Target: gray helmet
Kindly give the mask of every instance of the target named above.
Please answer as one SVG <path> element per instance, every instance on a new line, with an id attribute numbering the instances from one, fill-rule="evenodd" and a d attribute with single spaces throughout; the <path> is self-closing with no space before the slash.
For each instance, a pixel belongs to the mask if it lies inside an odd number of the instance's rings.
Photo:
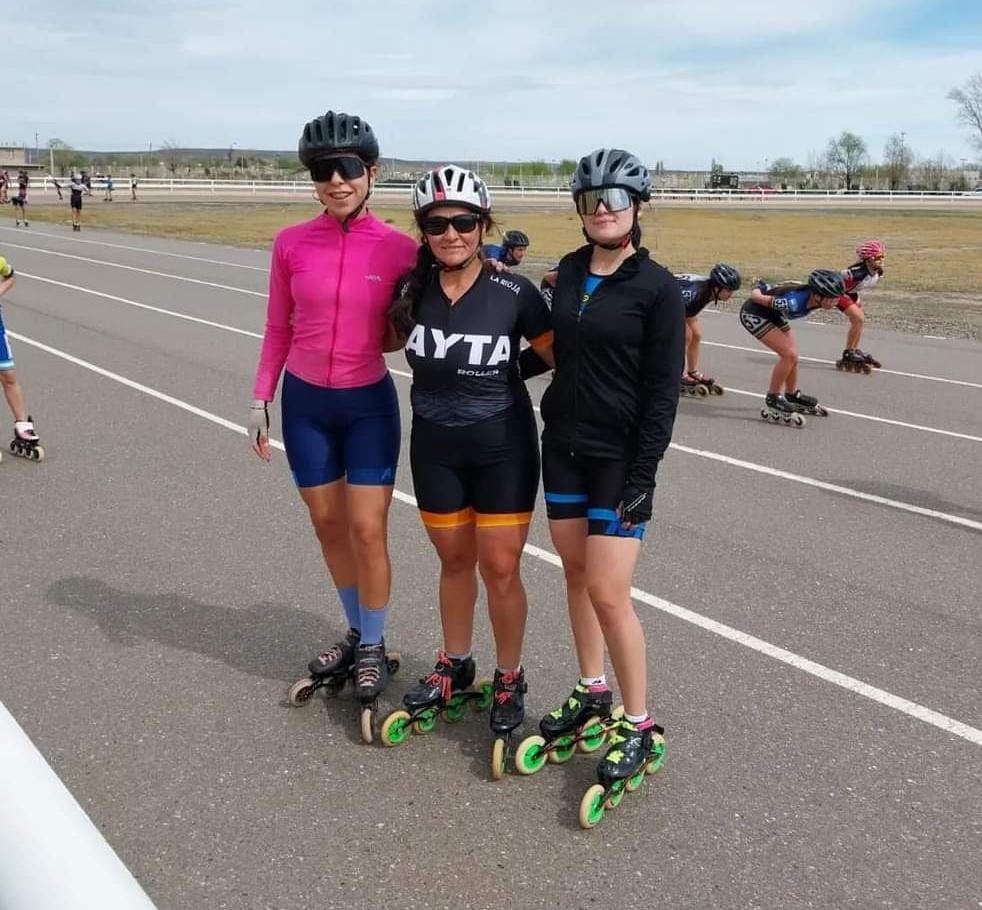
<path id="1" fill-rule="evenodd" d="M 737 269 L 724 263 L 717 263 L 712 269 L 710 273 L 710 281 L 719 288 L 734 291 L 738 290 L 742 282 L 741 275 Z"/>
<path id="2" fill-rule="evenodd" d="M 807 286 L 813 293 L 826 298 L 834 298 L 842 296 L 845 292 L 845 286 L 843 277 L 838 271 L 827 269 L 816 269 L 809 274 L 807 281 Z"/>
<path id="3" fill-rule="evenodd" d="M 502 244 L 507 247 L 528 247 L 530 244 L 529 237 L 523 231 L 517 230 L 511 230 L 504 232 Z"/>
<path id="4" fill-rule="evenodd" d="M 375 162 L 379 156 L 379 145 L 374 133 L 369 124 L 357 116 L 339 112 L 330 111 L 306 124 L 300 137 L 298 153 L 300 161 L 307 168 L 313 160 L 345 152 L 356 154 L 367 162 Z"/>
<path id="5" fill-rule="evenodd" d="M 651 180 L 647 169 L 636 156 L 622 149 L 607 149 L 601 148 L 580 159 L 571 181 L 571 189 L 574 199 L 580 194 L 588 190 L 612 187 L 620 187 L 639 197 L 643 202 L 650 199 Z"/>

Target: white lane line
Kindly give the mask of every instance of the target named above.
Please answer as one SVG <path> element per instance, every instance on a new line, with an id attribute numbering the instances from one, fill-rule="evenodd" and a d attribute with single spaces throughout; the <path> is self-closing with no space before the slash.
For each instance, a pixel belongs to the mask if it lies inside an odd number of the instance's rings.
<path id="1" fill-rule="evenodd" d="M 4 243 L 5 248 L 16 248 L 58 257 L 81 261 L 88 263 L 186 282 L 263 298 L 267 298 L 267 293 L 245 289 L 214 282 L 193 278 L 186 276 L 152 270 L 60 252 L 13 243 Z"/>
<path id="2" fill-rule="evenodd" d="M 978 745 L 982 745 L 982 731 L 919 704 L 897 696 L 751 635 L 636 588 L 631 588 L 631 595 L 636 600 L 814 676 Z M 133 389 L 194 414 L 241 435 L 248 436 L 248 428 L 186 402 L 42 343 L 14 333 L 8 333 L 18 340 Z M 550 551 L 531 545 L 526 545 L 524 552 L 553 566 L 562 566 L 558 556 Z M 392 495 L 401 502 L 416 507 L 415 497 L 397 490 Z M 281 441 L 270 438 L 270 445 L 281 451 L 285 450 Z"/>
<path id="3" fill-rule="evenodd" d="M 133 300 L 40 276 L 25 272 L 17 272 L 24 277 L 122 303 L 177 318 L 226 330 L 251 337 L 262 338 L 262 335 L 236 328 L 232 326 L 141 303 Z M 982 442 L 982 437 L 885 418 L 829 407 L 830 411 L 842 415 L 901 427 L 976 442 Z M 728 386 L 727 390 L 736 394 L 759 398 L 764 398 L 760 393 L 732 388 Z M 223 288 L 262 297 L 267 296 L 260 293 L 219 285 Z M 409 375 L 397 372 L 393 371 L 400 375 Z M 743 350 L 755 350 L 747 348 Z"/>
<path id="4" fill-rule="evenodd" d="M 982 442 L 982 437 L 973 435 L 915 424 L 836 408 L 828 407 L 830 413 L 892 425 L 910 429 L 978 442 Z M 726 392 L 762 399 L 766 397 L 763 394 L 746 390 L 740 390 L 726 385 Z"/>
<path id="5" fill-rule="evenodd" d="M 936 519 L 982 532 L 982 523 L 966 518 L 863 492 L 805 476 L 792 473 L 706 450 L 692 448 L 678 443 L 670 443 L 670 448 L 683 452 L 756 472 L 882 505 L 914 514 Z"/>
<path id="6" fill-rule="evenodd" d="M 815 488 L 852 497 L 914 514 L 937 519 L 982 532 L 982 523 L 955 515 L 922 507 L 860 491 L 801 475 L 706 450 L 693 448 L 679 443 L 671 442 L 669 448 L 688 454 L 716 461 L 785 480 L 803 484 Z M 412 379 L 411 373 L 390 368 L 390 373 Z M 540 410 L 538 406 L 533 405 L 535 412 Z"/>
<path id="7" fill-rule="evenodd" d="M 880 373 L 964 386 L 982 389 L 982 383 L 959 380 L 916 373 L 881 368 L 874 370 L 874 373 Z M 759 354 L 766 354 L 772 356 L 778 356 L 765 347 L 752 347 L 702 340 L 704 345 Z M 810 362 L 834 365 L 836 361 L 832 360 L 800 355 L 800 360 Z"/>
<path id="8" fill-rule="evenodd" d="M 129 299 L 31 274 L 19 271 L 17 275 L 91 295 L 180 319 L 201 324 L 246 336 L 261 339 L 264 335 L 225 324 L 146 304 Z"/>
<path id="9" fill-rule="evenodd" d="M 206 263 L 262 272 L 269 272 L 268 267 L 259 267 L 228 261 L 207 258 L 149 248 L 143 248 L 95 240 L 84 240 L 73 236 L 53 234 L 31 230 L 30 237 L 44 237 L 61 240 L 75 244 L 80 243 L 103 246 L 112 248 L 191 260 Z M 0 226 L 0 230 L 7 230 L 16 232 L 18 236 L 24 237 L 23 232 L 16 228 Z"/>
<path id="10" fill-rule="evenodd" d="M 922 335 L 921 337 L 928 339 L 937 340 L 946 340 L 946 336 L 928 335 Z"/>

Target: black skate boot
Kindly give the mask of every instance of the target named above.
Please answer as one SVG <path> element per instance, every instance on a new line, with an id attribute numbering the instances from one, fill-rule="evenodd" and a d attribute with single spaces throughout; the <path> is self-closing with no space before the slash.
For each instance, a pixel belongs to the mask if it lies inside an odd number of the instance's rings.
<path id="1" fill-rule="evenodd" d="M 495 737 L 492 751 L 491 766 L 491 775 L 494 780 L 500 780 L 505 774 L 511 734 L 525 719 L 524 696 L 527 691 L 524 674 L 524 670 L 521 666 L 518 670 L 504 673 L 496 669 L 493 684 L 493 698 L 490 714 L 490 728 Z"/>
<path id="2" fill-rule="evenodd" d="M 765 405 L 761 410 L 761 417 L 768 421 L 801 427 L 805 425 L 805 418 L 788 401 L 783 394 L 767 393 L 765 400 Z"/>
<path id="3" fill-rule="evenodd" d="M 464 716 L 466 704 L 472 701 L 476 709 L 489 708 L 492 700 L 492 683 L 487 680 L 474 684 L 476 668 L 472 658 L 452 659 L 441 649 L 433 671 L 403 696 L 404 710 L 394 711 L 386 718 L 381 729 L 381 741 L 388 746 L 396 746 L 406 741 L 410 732 L 429 733 L 435 728 L 438 718 L 450 723 L 458 721 Z"/>
<path id="4" fill-rule="evenodd" d="M 663 765 L 665 752 L 664 729 L 649 718 L 637 725 L 622 718 L 609 738 L 610 747 L 597 766 L 598 783 L 589 788 L 581 801 L 579 818 L 582 828 L 592 828 L 603 818 L 605 810 L 616 808 L 620 803 L 625 792 L 631 792 L 639 788 L 648 774 L 654 773 Z"/>
<path id="5" fill-rule="evenodd" d="M 360 632 L 350 627 L 344 639 L 332 645 L 325 651 L 319 654 L 308 663 L 309 676 L 300 679 L 291 686 L 288 695 L 288 701 L 296 707 L 305 704 L 319 688 L 324 688 L 326 696 L 335 697 L 341 692 L 348 681 L 353 680 L 355 652 L 360 642 Z"/>
<path id="6" fill-rule="evenodd" d="M 577 750 L 586 753 L 592 752 L 601 747 L 623 709 L 612 710 L 613 694 L 606 686 L 587 686 L 577 684 L 570 696 L 560 707 L 543 717 L 540 722 L 541 735 L 527 737 L 518 747 L 515 754 L 515 768 L 522 775 L 534 774 L 544 766 L 547 761 L 557 764 L 568 762 Z"/>
<path id="7" fill-rule="evenodd" d="M 355 678 L 356 694 L 361 706 L 361 734 L 364 742 L 371 743 L 374 738 L 375 721 L 378 707 L 378 697 L 387 685 L 390 675 L 394 670 L 386 653 L 384 640 L 378 644 L 358 644 L 355 655 Z"/>
<path id="8" fill-rule="evenodd" d="M 841 358 L 836 363 L 836 369 L 852 372 L 869 374 L 872 369 L 872 365 L 866 361 L 866 356 L 861 351 L 852 349 L 844 349 Z"/>
<path id="9" fill-rule="evenodd" d="M 801 393 L 799 389 L 794 392 L 789 393 L 785 396 L 788 403 L 801 413 L 820 416 L 828 416 L 828 412 L 826 408 L 819 404 L 817 398 Z"/>
<path id="10" fill-rule="evenodd" d="M 44 457 L 44 450 L 39 444 L 40 438 L 36 431 L 32 416 L 28 416 L 26 420 L 14 422 L 14 437 L 9 446 L 10 452 L 16 456 L 40 462 Z"/>
<path id="11" fill-rule="evenodd" d="M 856 353 L 862 357 L 865 363 L 869 365 L 870 367 L 878 369 L 882 367 L 881 363 L 869 353 L 856 349 Z"/>

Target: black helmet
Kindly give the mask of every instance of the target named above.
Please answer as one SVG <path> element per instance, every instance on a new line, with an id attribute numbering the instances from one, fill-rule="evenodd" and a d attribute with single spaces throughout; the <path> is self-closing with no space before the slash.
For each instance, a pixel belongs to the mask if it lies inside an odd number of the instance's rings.
<path id="1" fill-rule="evenodd" d="M 742 282 L 741 275 L 737 269 L 724 263 L 719 263 L 714 265 L 710 273 L 710 281 L 719 288 L 734 291 L 739 289 Z"/>
<path id="2" fill-rule="evenodd" d="M 844 280 L 840 272 L 828 269 L 816 269 L 809 274 L 807 281 L 807 286 L 813 293 L 826 298 L 834 298 L 842 296 L 845 292 Z"/>
<path id="3" fill-rule="evenodd" d="M 571 189 L 574 199 L 581 193 L 589 190 L 610 187 L 620 187 L 639 197 L 643 202 L 650 199 L 651 180 L 647 169 L 635 155 L 620 149 L 605 149 L 601 148 L 594 151 L 580 160 L 571 180 Z"/>
<path id="4" fill-rule="evenodd" d="M 305 167 L 309 167 L 310 163 L 317 159 L 345 152 L 354 153 L 367 162 L 375 162 L 379 156 L 379 145 L 374 133 L 369 124 L 357 116 L 329 111 L 306 124 L 299 141 L 299 159 Z"/>
<path id="5" fill-rule="evenodd" d="M 508 230 L 503 236 L 503 245 L 506 247 L 528 247 L 530 243 L 529 237 L 523 232 L 519 230 Z"/>

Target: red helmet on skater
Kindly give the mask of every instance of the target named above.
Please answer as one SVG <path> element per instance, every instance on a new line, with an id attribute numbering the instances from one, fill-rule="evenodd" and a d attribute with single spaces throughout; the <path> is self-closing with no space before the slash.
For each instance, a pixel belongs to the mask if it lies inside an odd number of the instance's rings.
<path id="1" fill-rule="evenodd" d="M 875 240 L 867 240 L 858 245 L 856 249 L 856 254 L 860 260 L 876 259 L 885 255 L 885 246 L 881 241 Z"/>

